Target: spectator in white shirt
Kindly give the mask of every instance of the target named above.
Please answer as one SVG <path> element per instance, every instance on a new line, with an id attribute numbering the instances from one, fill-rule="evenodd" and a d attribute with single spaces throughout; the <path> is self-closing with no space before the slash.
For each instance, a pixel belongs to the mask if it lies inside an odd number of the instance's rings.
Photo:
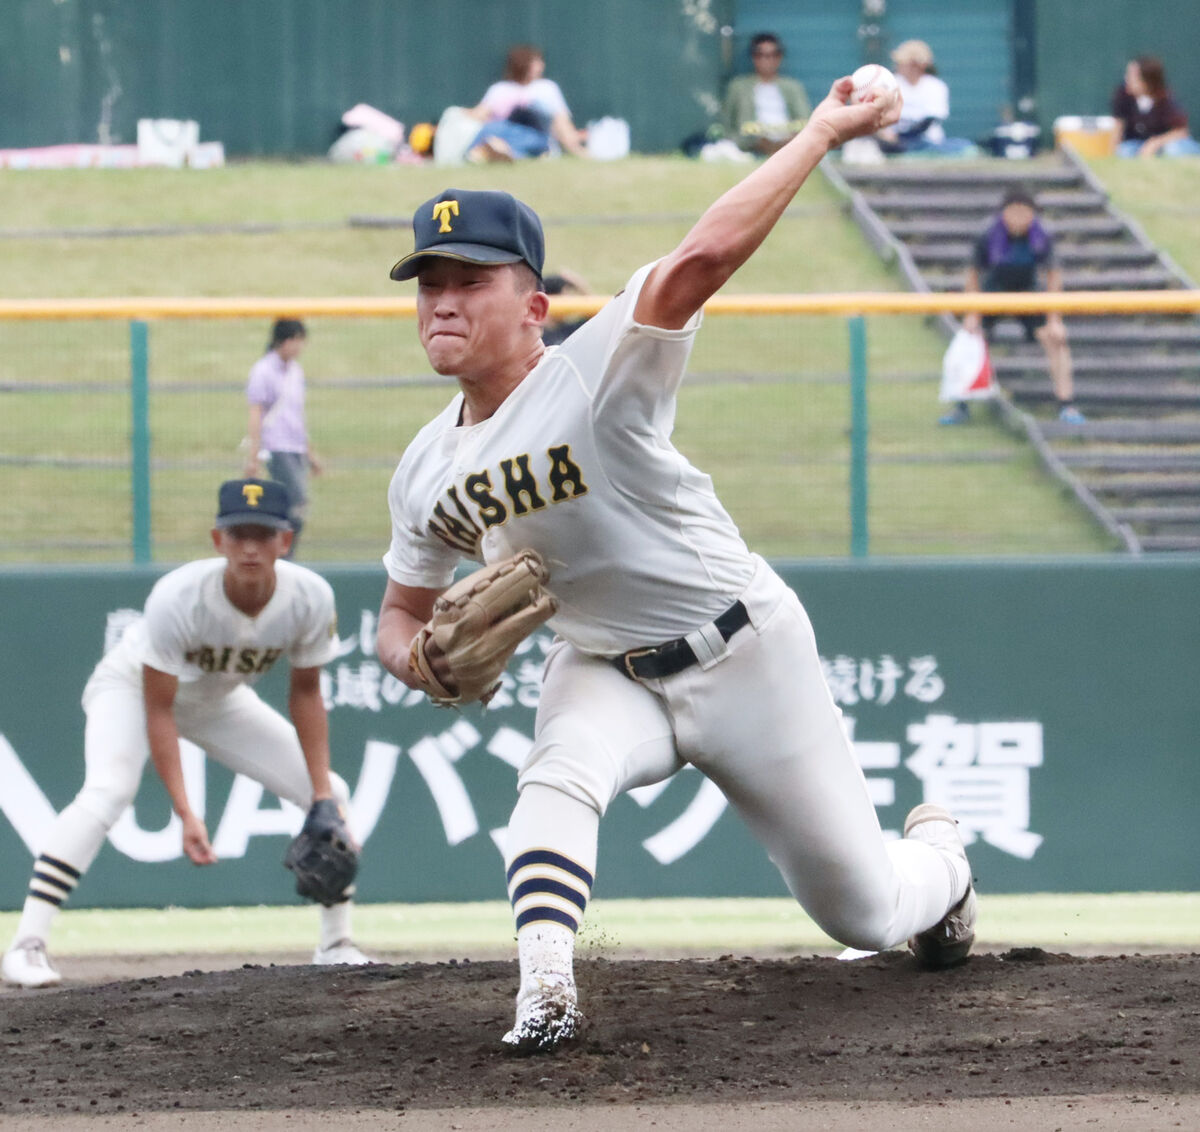
<path id="1" fill-rule="evenodd" d="M 973 149 L 972 143 L 967 139 L 946 137 L 944 124 L 950 113 L 948 85 L 935 74 L 933 51 L 926 42 L 914 39 L 901 43 L 891 54 L 903 102 L 900 120 L 895 126 L 881 132 L 877 137 L 885 153 L 927 153 L 958 154 Z"/>
<path id="2" fill-rule="evenodd" d="M 468 148 L 467 157 L 472 162 L 511 161 L 521 158 L 542 156 L 560 149 L 576 156 L 586 156 L 586 132 L 575 127 L 565 99 L 557 83 L 545 77 L 545 59 L 539 48 L 518 44 L 508 51 L 503 79 L 491 85 L 471 114 L 486 123 Z"/>

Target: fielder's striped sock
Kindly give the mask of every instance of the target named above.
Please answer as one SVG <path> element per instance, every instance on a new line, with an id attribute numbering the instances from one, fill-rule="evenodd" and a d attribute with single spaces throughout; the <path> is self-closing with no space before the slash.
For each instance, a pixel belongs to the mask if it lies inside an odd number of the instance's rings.
<path id="1" fill-rule="evenodd" d="M 63 904 L 79 883 L 81 872 L 72 866 L 47 854 L 41 854 L 35 862 L 33 872 L 27 895 L 57 907 Z"/>
<path id="2" fill-rule="evenodd" d="M 539 848 L 523 852 L 514 859 L 507 871 L 508 892 L 513 909 L 517 931 L 531 924 L 551 922 L 565 927 L 573 934 L 577 932 L 585 910 L 594 878 L 591 873 L 576 862 L 554 850 Z"/>

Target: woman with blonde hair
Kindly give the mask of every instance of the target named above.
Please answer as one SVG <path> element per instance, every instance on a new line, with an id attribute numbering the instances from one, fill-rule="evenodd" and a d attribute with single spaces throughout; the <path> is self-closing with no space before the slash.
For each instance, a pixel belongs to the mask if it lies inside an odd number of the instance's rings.
<path id="1" fill-rule="evenodd" d="M 924 152 L 928 153 L 957 154 L 973 148 L 968 139 L 947 138 L 943 125 L 950 113 L 948 85 L 935 73 L 934 56 L 928 44 L 921 40 L 914 39 L 903 42 L 894 49 L 891 55 L 902 99 L 901 119 L 895 126 L 877 135 L 882 149 L 888 153 Z"/>

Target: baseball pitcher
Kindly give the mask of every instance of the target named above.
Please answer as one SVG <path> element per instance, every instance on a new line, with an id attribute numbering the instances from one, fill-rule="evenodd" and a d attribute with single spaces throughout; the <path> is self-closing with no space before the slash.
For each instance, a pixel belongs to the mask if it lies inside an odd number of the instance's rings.
<path id="1" fill-rule="evenodd" d="M 816 164 L 839 144 L 897 121 L 899 97 L 882 89 L 851 106 L 851 81 L 840 79 L 798 135 L 713 204 L 674 251 L 634 272 L 622 291 L 559 347 L 544 347 L 543 232 L 535 212 L 506 193 L 449 189 L 414 212 L 415 249 L 392 268 L 393 280 L 417 279 L 418 333 L 433 370 L 456 378 L 461 390 L 405 451 L 389 488 L 392 534 L 377 642 L 380 659 L 404 682 L 448 703 L 486 698 L 517 640 L 543 619 L 558 635 L 546 661 L 532 749 L 518 776 L 519 797 L 507 831 L 505 859 L 521 964 L 514 1023 L 502 1041 L 516 1052 L 550 1051 L 577 1036 L 582 1022 L 573 974 L 573 943 L 593 886 L 600 818 L 617 794 L 662 780 L 691 762 L 720 787 L 770 854 L 797 900 L 830 936 L 853 948 L 882 951 L 909 939 L 921 962 L 938 967 L 964 960 L 974 937 L 974 895 L 964 846 L 950 813 L 925 804 L 908 816 L 904 839 L 887 844 L 822 672 L 811 626 L 800 601 L 763 559 L 749 551 L 711 485 L 670 443 L 677 396 L 704 304 L 761 244 Z M 446 590 L 463 558 L 485 564 L 479 573 Z"/>

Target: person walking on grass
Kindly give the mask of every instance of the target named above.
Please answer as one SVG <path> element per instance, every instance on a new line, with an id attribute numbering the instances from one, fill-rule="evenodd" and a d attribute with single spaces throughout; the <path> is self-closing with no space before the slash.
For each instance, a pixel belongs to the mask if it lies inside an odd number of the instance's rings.
<path id="1" fill-rule="evenodd" d="M 294 557 L 308 509 L 308 476 L 321 474 L 323 466 L 310 445 L 306 421 L 306 397 L 305 376 L 298 360 L 307 342 L 306 328 L 300 320 L 284 318 L 274 323 L 266 352 L 250 371 L 247 387 L 248 412 L 247 451 L 243 472 L 247 478 L 257 478 L 264 468 L 269 476 L 283 485 L 288 494 L 293 537 L 287 558 Z"/>

